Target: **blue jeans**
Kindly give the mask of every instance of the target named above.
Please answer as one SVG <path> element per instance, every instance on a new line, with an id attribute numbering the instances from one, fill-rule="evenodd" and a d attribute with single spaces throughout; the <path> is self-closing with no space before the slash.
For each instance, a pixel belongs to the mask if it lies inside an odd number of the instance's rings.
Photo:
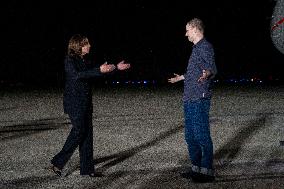
<path id="1" fill-rule="evenodd" d="M 204 98 L 194 101 L 185 101 L 184 104 L 185 129 L 185 138 L 188 148 L 190 158 L 192 165 L 194 171 L 202 172 L 206 174 L 212 174 L 213 170 L 213 147 L 212 140 L 210 134 L 209 120 L 210 100 L 209 98 Z"/>

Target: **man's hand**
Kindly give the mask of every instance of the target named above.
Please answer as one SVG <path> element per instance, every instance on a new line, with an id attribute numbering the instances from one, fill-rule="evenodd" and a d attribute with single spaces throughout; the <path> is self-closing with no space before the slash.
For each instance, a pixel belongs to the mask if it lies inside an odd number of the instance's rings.
<path id="1" fill-rule="evenodd" d="M 202 75 L 198 80 L 198 82 L 202 82 L 206 80 L 207 80 L 211 73 L 209 70 L 202 70 Z"/>
<path id="2" fill-rule="evenodd" d="M 175 83 L 179 81 L 184 80 L 184 76 L 183 75 L 179 75 L 174 73 L 175 77 L 173 77 L 169 79 L 168 80 L 169 83 Z"/>
<path id="3" fill-rule="evenodd" d="M 124 62 L 126 61 L 123 60 L 117 64 L 117 69 L 120 70 L 125 70 L 130 68 L 130 64 Z"/>
<path id="4" fill-rule="evenodd" d="M 111 72 L 116 68 L 115 65 L 111 64 L 107 64 L 107 62 L 106 62 L 100 66 L 100 69 L 101 73 L 107 73 Z"/>

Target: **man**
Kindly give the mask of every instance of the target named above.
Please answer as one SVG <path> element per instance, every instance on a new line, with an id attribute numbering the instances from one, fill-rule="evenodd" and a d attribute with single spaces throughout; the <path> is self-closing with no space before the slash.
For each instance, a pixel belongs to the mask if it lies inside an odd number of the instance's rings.
<path id="1" fill-rule="evenodd" d="M 215 63 L 213 46 L 204 38 L 204 26 L 202 20 L 195 18 L 186 23 L 186 33 L 185 35 L 193 45 L 192 53 L 189 59 L 186 74 L 182 75 L 175 74 L 175 77 L 168 79 L 171 84 L 179 81 L 184 80 L 184 94 L 183 99 L 184 105 L 185 127 L 185 139 L 187 143 L 190 158 L 192 165 L 191 170 L 180 175 L 185 178 L 189 178 L 196 182 L 211 182 L 215 180 L 213 165 L 213 146 L 210 134 L 209 119 L 209 113 L 211 97 L 212 94 L 211 87 L 212 78 L 216 75 L 217 71 Z"/>

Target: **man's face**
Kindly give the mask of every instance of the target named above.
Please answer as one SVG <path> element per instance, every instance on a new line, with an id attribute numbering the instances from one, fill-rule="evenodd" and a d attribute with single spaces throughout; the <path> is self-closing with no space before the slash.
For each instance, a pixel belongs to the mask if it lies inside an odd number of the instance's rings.
<path id="1" fill-rule="evenodd" d="M 187 39 L 191 42 L 193 42 L 193 40 L 195 32 L 195 28 L 194 28 L 188 24 L 186 26 L 186 31 L 185 36 L 189 38 Z"/>

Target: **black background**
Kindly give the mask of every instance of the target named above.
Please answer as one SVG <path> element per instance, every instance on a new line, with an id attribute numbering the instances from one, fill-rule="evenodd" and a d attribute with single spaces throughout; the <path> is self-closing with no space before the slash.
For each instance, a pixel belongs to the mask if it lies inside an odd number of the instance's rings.
<path id="1" fill-rule="evenodd" d="M 98 64 L 108 61 L 108 63 L 116 63 L 123 58 L 132 64 L 132 68 L 120 78 L 135 80 L 149 79 L 164 82 L 174 73 L 184 73 L 191 50 L 191 45 L 185 36 L 185 26 L 187 21 L 194 17 L 199 17 L 204 21 L 206 38 L 212 43 L 215 49 L 217 67 L 219 72 L 218 77 L 221 81 L 230 78 L 259 78 L 273 80 L 283 80 L 280 68 L 284 61 L 284 56 L 273 46 L 270 36 L 270 23 L 275 1 L 271 0 L 261 1 L 181 1 L 148 1 L 142 0 L 122 1 L 107 0 L 88 2 L 80 1 L 76 2 L 26 1 L 21 2 L 11 1 L 6 5 L 1 7 L 2 43 L 0 73 L 1 83 L 16 83 L 48 85 L 61 85 L 63 78 L 63 60 L 69 38 L 76 33 L 81 33 L 88 36 L 92 46 L 89 58 Z"/>

